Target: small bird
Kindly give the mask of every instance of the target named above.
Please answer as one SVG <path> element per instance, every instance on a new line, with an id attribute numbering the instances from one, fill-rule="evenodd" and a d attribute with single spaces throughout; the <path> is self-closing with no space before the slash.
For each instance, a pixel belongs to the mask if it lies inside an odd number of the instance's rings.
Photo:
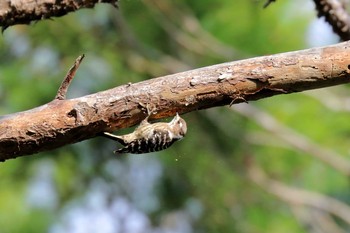
<path id="1" fill-rule="evenodd" d="M 105 132 L 101 135 L 103 136 L 121 143 L 124 147 L 120 149 L 118 149 L 113 153 L 123 153 L 140 154 L 158 151 L 165 149 L 169 147 L 175 142 L 183 138 L 187 131 L 187 126 L 185 120 L 180 117 L 177 113 L 171 122 L 167 123 L 165 122 L 149 123 L 148 119 L 150 115 L 145 118 L 136 129 L 132 133 L 120 136 Z"/>

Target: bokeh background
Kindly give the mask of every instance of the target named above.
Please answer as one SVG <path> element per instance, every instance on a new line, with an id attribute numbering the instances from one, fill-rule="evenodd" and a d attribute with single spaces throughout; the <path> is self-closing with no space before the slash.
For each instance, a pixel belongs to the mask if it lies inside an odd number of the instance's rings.
<path id="1" fill-rule="evenodd" d="M 350 164 L 349 153 L 350 125 L 349 121 L 350 97 L 348 85 L 273 97 L 250 103 L 192 112 L 184 115 L 189 128 L 186 138 L 167 150 L 146 155 L 115 156 L 112 152 L 117 146 L 112 141 L 98 138 L 39 154 L 10 160 L 0 164 L 0 232 L 11 233 L 33 232 L 68 233 L 183 233 L 226 232 L 254 233 L 323 232 L 341 233 L 350 231 L 350 191 L 349 187 Z M 44 104 L 52 100 L 65 74 L 76 58 L 84 52 L 86 56 L 69 90 L 68 97 L 73 98 L 115 87 L 119 85 L 224 62 L 337 43 L 339 39 L 322 19 L 317 19 L 313 1 L 297 0 L 278 1 L 263 9 L 265 1 L 249 0 L 194 1 L 188 0 L 121 0 L 118 10 L 107 4 L 99 4 L 93 9 L 84 9 L 53 20 L 40 21 L 29 26 L 12 26 L 0 36 L 0 115 L 23 111 Z M 133 129 L 115 132 L 120 135 Z"/>

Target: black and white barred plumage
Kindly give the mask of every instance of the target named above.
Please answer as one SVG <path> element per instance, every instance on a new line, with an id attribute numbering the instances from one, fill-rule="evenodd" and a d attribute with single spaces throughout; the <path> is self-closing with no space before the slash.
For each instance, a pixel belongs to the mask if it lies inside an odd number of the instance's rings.
<path id="1" fill-rule="evenodd" d="M 142 121 L 135 131 L 129 134 L 119 136 L 106 132 L 103 133 L 103 136 L 112 139 L 121 143 L 124 147 L 113 152 L 117 153 L 126 153 L 139 154 L 152 152 L 159 151 L 165 149 L 169 147 L 175 142 L 183 138 L 187 131 L 187 126 L 185 121 L 177 114 L 170 123 L 161 122 L 157 122 L 152 124 L 148 122 L 148 117 Z"/>

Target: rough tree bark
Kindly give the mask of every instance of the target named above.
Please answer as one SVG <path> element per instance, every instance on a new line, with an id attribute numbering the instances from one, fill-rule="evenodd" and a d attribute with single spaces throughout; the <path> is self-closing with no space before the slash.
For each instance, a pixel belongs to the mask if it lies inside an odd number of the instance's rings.
<path id="1" fill-rule="evenodd" d="M 4 161 L 8 159 L 52 149 L 91 138 L 104 131 L 112 131 L 132 126 L 140 122 L 146 115 L 144 109 L 147 105 L 157 111 L 151 118 L 156 119 L 171 116 L 177 112 L 184 113 L 202 109 L 264 98 L 279 94 L 284 94 L 331 86 L 350 82 L 350 41 L 330 46 L 261 57 L 215 65 L 153 79 L 133 84 L 129 83 L 112 89 L 74 99 L 65 100 L 59 92 L 53 101 L 47 104 L 28 111 L 8 115 L 0 118 L 0 160 Z"/>

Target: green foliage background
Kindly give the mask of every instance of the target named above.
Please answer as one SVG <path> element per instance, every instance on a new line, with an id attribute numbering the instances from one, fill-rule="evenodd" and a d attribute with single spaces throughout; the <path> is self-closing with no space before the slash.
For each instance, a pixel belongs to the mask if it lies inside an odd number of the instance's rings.
<path id="1" fill-rule="evenodd" d="M 348 143 L 350 134 L 349 111 L 344 104 L 349 95 L 346 86 L 304 93 L 273 97 L 249 104 L 248 108 L 258 115 L 244 114 L 247 107 L 224 107 L 191 113 L 184 115 L 189 127 L 188 136 L 168 150 L 148 155 L 132 155 L 116 157 L 112 152 L 116 145 L 112 142 L 99 138 L 36 155 L 11 160 L 0 164 L 0 232 L 136 232 L 270 232 L 338 232 L 349 230 L 348 223 L 335 214 L 315 207 L 291 191 L 285 195 L 298 199 L 292 203 L 275 192 L 273 182 L 289 187 L 335 198 L 345 206 L 349 201 L 349 184 L 347 175 L 318 158 L 319 150 L 333 153 L 348 162 L 349 150 Z M 0 38 L 0 115 L 26 110 L 49 102 L 53 97 L 66 72 L 80 54 L 86 55 L 69 91 L 69 97 L 73 98 L 100 91 L 130 82 L 135 82 L 159 76 L 228 61 L 307 48 L 307 30 L 316 13 L 303 1 L 279 1 L 263 9 L 264 1 L 230 0 L 214 1 L 126 0 L 119 3 L 119 11 L 107 4 L 100 4 L 94 9 L 81 10 L 63 17 L 39 22 L 29 26 L 15 26 L 6 30 Z M 261 184 L 253 178 L 267 178 Z M 298 139 L 288 139 L 294 132 Z M 271 118 L 263 118 L 265 113 Z M 287 141 L 283 135 L 287 131 Z"/>

